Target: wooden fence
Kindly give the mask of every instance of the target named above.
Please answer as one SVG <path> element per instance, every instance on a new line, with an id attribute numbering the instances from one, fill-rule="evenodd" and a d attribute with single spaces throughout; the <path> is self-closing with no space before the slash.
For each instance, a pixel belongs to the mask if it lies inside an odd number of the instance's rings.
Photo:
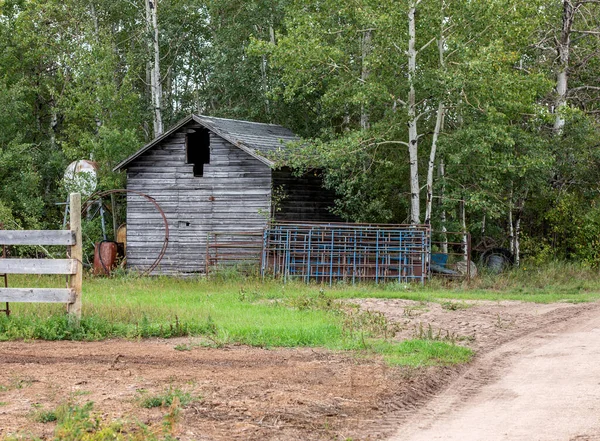
<path id="1" fill-rule="evenodd" d="M 0 245 L 58 245 L 67 247 L 67 259 L 36 259 L 0 258 L 0 274 L 60 274 L 68 276 L 67 288 L 0 288 L 0 302 L 29 302 L 52 303 L 65 303 L 69 313 L 79 319 L 81 314 L 82 274 L 83 276 L 82 259 L 81 204 L 81 194 L 70 194 L 70 229 L 49 231 L 45 230 L 29 230 L 25 231 L 9 230 L 0 230 Z"/>

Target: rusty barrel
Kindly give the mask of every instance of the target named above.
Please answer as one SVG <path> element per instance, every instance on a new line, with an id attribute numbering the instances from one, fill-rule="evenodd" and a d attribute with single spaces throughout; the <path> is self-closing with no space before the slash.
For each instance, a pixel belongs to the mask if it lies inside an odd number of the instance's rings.
<path id="1" fill-rule="evenodd" d="M 117 255 L 117 243 L 110 241 L 103 241 L 95 244 L 94 263 L 93 271 L 94 275 L 110 275 L 110 272 L 116 267 Z"/>

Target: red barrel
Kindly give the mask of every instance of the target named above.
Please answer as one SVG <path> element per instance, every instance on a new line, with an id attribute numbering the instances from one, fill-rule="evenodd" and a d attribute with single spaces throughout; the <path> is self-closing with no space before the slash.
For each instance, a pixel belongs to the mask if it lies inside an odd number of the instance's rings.
<path id="1" fill-rule="evenodd" d="M 111 270 L 116 267 L 117 253 L 117 242 L 103 241 L 95 244 L 94 262 L 93 275 L 110 275 Z"/>

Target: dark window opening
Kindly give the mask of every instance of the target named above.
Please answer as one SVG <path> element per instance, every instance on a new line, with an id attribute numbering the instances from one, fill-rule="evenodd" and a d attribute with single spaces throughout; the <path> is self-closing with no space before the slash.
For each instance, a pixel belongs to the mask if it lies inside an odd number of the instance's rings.
<path id="1" fill-rule="evenodd" d="M 210 138 L 209 131 L 205 129 L 202 129 L 193 133 L 188 133 L 186 136 L 186 164 L 194 164 L 193 173 L 195 177 L 202 177 L 204 174 L 204 165 L 210 163 Z"/>

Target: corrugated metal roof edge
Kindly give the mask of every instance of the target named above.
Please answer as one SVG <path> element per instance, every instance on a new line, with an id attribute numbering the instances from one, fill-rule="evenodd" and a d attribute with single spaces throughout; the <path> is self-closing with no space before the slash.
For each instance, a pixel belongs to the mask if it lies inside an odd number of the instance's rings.
<path id="1" fill-rule="evenodd" d="M 223 132 L 217 128 L 209 121 L 193 114 L 184 118 L 178 122 L 170 129 L 156 138 L 133 154 L 116 165 L 112 171 L 121 171 L 130 163 L 181 128 L 192 121 L 194 121 L 200 124 L 226 140 L 246 153 L 270 167 L 274 167 L 275 163 L 262 155 L 254 149 L 246 145 L 242 142 L 232 137 L 228 134 Z M 249 121 L 242 121 L 246 123 L 261 124 Z M 206 117 L 210 118 L 226 120 L 225 118 Z M 263 124 L 272 126 L 283 127 L 273 124 Z"/>

